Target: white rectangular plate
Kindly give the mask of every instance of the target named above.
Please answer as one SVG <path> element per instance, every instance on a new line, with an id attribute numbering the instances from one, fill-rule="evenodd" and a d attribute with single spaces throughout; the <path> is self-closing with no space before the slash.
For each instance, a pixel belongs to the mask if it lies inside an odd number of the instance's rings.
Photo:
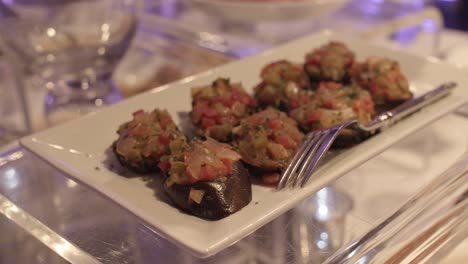
<path id="1" fill-rule="evenodd" d="M 27 148 L 78 180 L 101 192 L 153 226 L 156 232 L 171 241 L 200 257 L 205 257 L 216 253 L 239 240 L 293 207 L 325 185 L 379 153 L 401 139 L 461 105 L 467 99 L 468 79 L 462 72 L 448 64 L 370 45 L 366 42 L 336 35 L 330 32 L 324 32 L 289 43 L 259 55 L 235 62 L 171 84 L 108 107 L 97 113 L 41 132 L 22 139 L 21 143 Z M 252 93 L 252 88 L 259 80 L 260 69 L 266 64 L 279 59 L 285 59 L 301 62 L 307 52 L 329 41 L 338 40 L 345 42 L 357 55 L 359 60 L 372 55 L 386 56 L 399 61 L 405 74 L 409 77 L 412 89 L 416 95 L 429 90 L 446 81 L 456 81 L 459 86 L 452 94 L 421 111 L 405 119 L 376 136 L 344 152 L 330 160 L 321 168 L 305 188 L 278 192 L 270 188 L 259 186 L 253 186 L 253 198 L 251 203 L 239 212 L 218 221 L 208 221 L 183 213 L 162 199 L 140 178 L 128 178 L 120 176 L 103 166 L 107 158 L 106 152 L 111 144 L 116 138 L 116 129 L 122 123 L 131 119 L 131 113 L 138 109 L 152 110 L 156 107 L 167 109 L 179 125 L 186 126 L 187 122 L 180 114 L 191 110 L 190 88 L 194 86 L 208 84 L 218 77 L 228 77 L 234 82 L 241 81 L 246 89 Z"/>

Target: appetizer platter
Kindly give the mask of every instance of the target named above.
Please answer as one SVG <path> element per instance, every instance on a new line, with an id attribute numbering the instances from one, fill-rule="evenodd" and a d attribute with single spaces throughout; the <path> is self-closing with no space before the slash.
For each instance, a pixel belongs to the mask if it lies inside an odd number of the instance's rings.
<path id="1" fill-rule="evenodd" d="M 370 45 L 361 41 L 325 32 L 294 41 L 276 49 L 162 86 L 91 115 L 21 139 L 24 146 L 81 182 L 86 184 L 107 196 L 145 221 L 162 236 L 200 257 L 205 257 L 216 253 L 237 241 L 291 208 L 328 183 L 364 162 L 406 136 L 456 108 L 467 100 L 467 92 L 457 88 L 448 96 L 379 133 L 368 135 L 352 129 L 343 131 L 334 148 L 339 149 L 339 154 L 326 161 L 305 188 L 276 191 L 273 187 L 301 141 L 304 133 L 332 126 L 354 117 L 363 123 L 370 122 L 374 115 L 430 90 L 447 81 L 457 82 L 462 88 L 468 84 L 468 79 L 458 70 L 449 65 Z"/>

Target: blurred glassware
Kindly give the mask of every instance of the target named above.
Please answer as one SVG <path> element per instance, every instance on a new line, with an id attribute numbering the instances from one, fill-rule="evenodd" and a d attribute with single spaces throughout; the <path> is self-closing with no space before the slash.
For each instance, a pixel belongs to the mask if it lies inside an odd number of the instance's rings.
<path id="1" fill-rule="evenodd" d="M 128 48 L 134 35 L 137 23 L 135 12 L 135 4 L 133 0 L 98 0 L 94 1 L 80 0 L 0 0 L 0 34 L 4 39 L 6 52 L 13 52 L 18 58 L 19 67 L 27 74 L 36 76 L 40 81 L 40 86 L 48 90 L 45 102 L 46 112 L 49 124 L 93 111 L 108 102 L 107 96 L 113 91 L 111 77 L 114 69 Z"/>
<path id="2" fill-rule="evenodd" d="M 27 115 L 27 111 L 25 108 L 25 103 L 15 79 L 13 69 L 11 68 L 0 54 L 0 147 L 26 134 L 29 130 L 29 123 Z"/>
<path id="3" fill-rule="evenodd" d="M 224 0 L 184 0 L 189 8 L 201 10 L 208 16 L 212 18 L 214 23 L 218 26 L 221 31 L 229 34 L 259 38 L 273 44 L 278 44 L 302 36 L 307 33 L 317 30 L 318 21 L 329 14 L 346 5 L 349 0 L 330 0 L 326 1 L 316 0 L 307 0 L 295 1 L 291 0 L 271 1 L 243 0 L 228 1 Z M 159 9 L 161 15 L 166 16 L 164 9 Z M 286 29 L 278 32 L 278 28 Z"/>
<path id="4" fill-rule="evenodd" d="M 248 22 L 248 23 L 264 21 L 283 21 L 283 22 L 308 18 L 314 18 L 324 16 L 332 12 L 346 4 L 350 0 L 329 0 L 325 1 L 315 0 L 308 0 L 296 1 L 290 0 L 276 1 L 272 0 L 268 1 L 248 0 L 236 0 L 232 1 L 222 0 L 189 0 L 194 4 L 205 10 L 212 15 L 228 20 L 232 23 L 237 22 Z"/>
<path id="5" fill-rule="evenodd" d="M 302 250 L 296 252 L 293 263 L 303 264 L 310 263 L 321 263 L 329 257 L 346 243 L 346 219 L 353 207 L 353 201 L 349 195 L 333 186 L 327 186 L 316 193 L 306 200 L 299 207 L 287 213 L 290 215 L 292 224 L 290 228 L 292 239 L 291 243 Z"/>
<path id="6" fill-rule="evenodd" d="M 417 11 L 421 9 L 430 2 L 427 0 L 354 0 L 350 2 L 349 6 L 353 7 L 355 11 L 368 16 L 377 18 L 380 20 L 384 19 L 385 20 L 396 18 L 396 17 L 409 14 Z"/>
<path id="7" fill-rule="evenodd" d="M 171 24 L 164 23 L 157 19 L 146 14 L 140 14 L 139 19 L 139 27 L 133 44 L 115 70 L 113 75 L 113 79 L 120 91 L 127 97 L 149 90 L 191 75 L 196 74 L 228 62 L 234 60 L 234 58 L 225 54 L 217 49 L 209 49 L 205 47 L 216 45 L 212 36 L 208 36 L 204 39 L 194 32 L 183 31 Z"/>
<path id="8" fill-rule="evenodd" d="M 441 16 L 437 9 L 429 6 L 426 0 L 407 1 L 403 0 L 355 0 L 343 1 L 341 5 L 322 14 L 303 18 L 298 16 L 282 21 L 278 20 L 262 21 L 257 19 L 252 21 L 242 20 L 233 21 L 220 13 L 208 12 L 199 5 L 193 3 L 204 0 L 176 0 L 154 1 L 149 0 L 144 2 L 143 8 L 147 17 L 151 17 L 160 26 L 155 26 L 162 34 L 176 35 L 175 38 L 191 42 L 197 42 L 202 46 L 222 52 L 240 58 L 252 55 L 302 36 L 325 29 L 330 29 L 341 33 L 355 36 L 365 34 L 370 41 L 375 41 L 376 36 L 379 42 L 388 42 L 402 47 L 410 44 L 420 36 L 430 34 L 433 38 L 435 44 L 428 53 L 434 52 L 439 38 L 436 33 L 443 25 Z M 419 52 L 427 55 L 427 50 Z M 237 14 L 234 10 L 230 10 L 233 15 Z M 370 12 L 373 10 L 380 10 L 380 12 Z M 224 0 L 210 0 L 219 2 Z"/>

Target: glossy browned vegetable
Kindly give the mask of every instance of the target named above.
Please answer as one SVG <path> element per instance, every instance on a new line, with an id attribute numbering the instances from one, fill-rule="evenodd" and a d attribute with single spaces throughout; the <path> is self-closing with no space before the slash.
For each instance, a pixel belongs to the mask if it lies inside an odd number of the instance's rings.
<path id="1" fill-rule="evenodd" d="M 202 218 L 213 220 L 221 219 L 238 211 L 250 203 L 252 196 L 250 177 L 248 172 L 239 160 L 232 165 L 231 175 L 227 176 L 218 177 L 211 181 L 201 181 L 191 185 L 181 185 L 174 183 L 170 184 L 166 181 L 164 185 L 165 191 L 175 205 L 179 208 L 189 213 Z"/>
<path id="2" fill-rule="evenodd" d="M 413 96 L 410 90 L 408 81 L 401 71 L 398 62 L 387 58 L 379 57 L 370 57 L 365 62 L 357 64 L 353 67 L 351 73 L 353 82 L 357 84 L 370 92 L 374 101 L 377 106 L 389 106 L 386 108 L 391 108 L 403 102 L 412 98 Z"/>
<path id="3" fill-rule="evenodd" d="M 310 84 L 308 78 L 301 65 L 295 64 L 285 60 L 281 60 L 269 64 L 262 69 L 261 76 L 262 82 L 255 87 L 255 97 L 259 105 L 264 108 L 271 106 L 287 111 L 291 108 L 291 101 L 296 99 L 301 92 L 310 88 Z"/>
<path id="4" fill-rule="evenodd" d="M 362 89 L 357 86 L 344 86 L 340 84 L 331 82 L 322 82 L 313 97 L 306 103 L 295 109 L 290 112 L 290 116 L 297 121 L 303 130 L 307 131 L 318 130 L 331 127 L 352 119 L 357 119 L 360 123 L 365 124 L 371 121 L 375 113 L 374 104 L 371 97 L 367 91 Z"/>
<path id="5" fill-rule="evenodd" d="M 347 48 L 345 44 L 341 42 L 331 41 L 325 45 L 311 52 L 306 55 L 304 67 L 312 82 L 319 83 L 317 82 L 324 81 L 348 82 L 349 78 L 349 72 L 354 62 L 355 56 L 353 52 Z"/>
<path id="6" fill-rule="evenodd" d="M 170 154 L 168 146 L 170 142 L 180 137 L 185 136 L 180 132 L 167 111 L 156 109 L 151 112 L 146 112 L 139 110 L 133 113 L 133 119 L 120 127 L 117 132 L 119 136 L 117 140 L 113 143 L 113 150 L 120 163 L 125 167 L 137 173 L 145 173 L 158 172 L 161 158 L 166 155 Z"/>
<path id="7" fill-rule="evenodd" d="M 208 137 L 206 141 L 195 140 L 189 143 L 183 140 L 178 140 L 170 143 L 171 155 L 169 159 L 170 168 L 168 171 L 168 176 L 164 184 L 166 192 L 177 207 L 197 216 L 209 219 L 219 219 L 235 212 L 239 210 L 250 202 L 251 198 L 251 185 L 248 172 L 243 166 L 240 160 L 240 156 L 237 152 L 233 151 L 231 146 L 216 141 Z"/>
<path id="8" fill-rule="evenodd" d="M 284 113 L 272 108 L 268 108 L 245 119 L 241 122 L 240 126 L 234 129 L 235 141 L 239 153 L 244 161 L 262 171 L 277 171 L 283 169 L 288 163 L 291 157 L 295 152 L 303 137 L 303 135 L 299 130 L 296 122 Z"/>
<path id="9" fill-rule="evenodd" d="M 355 85 L 349 86 L 344 86 L 338 83 L 328 82 L 322 82 L 316 92 L 314 97 L 310 98 L 310 101 L 291 111 L 290 116 L 297 121 L 300 126 L 304 131 L 308 132 L 332 127 L 353 119 L 357 119 L 360 123 L 365 124 L 369 123 L 372 119 L 375 113 L 374 104 L 370 95 L 367 91 L 362 89 Z M 367 135 L 362 133 L 357 129 L 348 128 L 343 130 L 340 134 L 335 145 L 346 146 L 354 144 L 363 140 Z"/>
<path id="10" fill-rule="evenodd" d="M 240 84 L 233 84 L 227 79 L 218 78 L 210 86 L 196 87 L 192 89 L 192 103 L 191 120 L 196 129 L 197 134 L 207 136 L 223 142 L 230 141 L 233 127 L 239 124 L 241 119 L 251 114 L 255 109 L 256 103 L 252 96 L 246 93 Z"/>

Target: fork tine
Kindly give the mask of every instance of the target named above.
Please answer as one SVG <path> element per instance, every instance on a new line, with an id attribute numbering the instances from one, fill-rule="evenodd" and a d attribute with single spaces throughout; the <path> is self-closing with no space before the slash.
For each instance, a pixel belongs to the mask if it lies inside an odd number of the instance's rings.
<path id="1" fill-rule="evenodd" d="M 342 129 L 348 125 L 350 123 L 346 123 L 336 127 L 331 128 L 331 132 L 327 137 L 321 144 L 318 151 L 315 154 L 312 161 L 308 166 L 301 183 L 301 187 L 304 187 L 305 185 L 312 175 L 320 161 L 331 146 Z"/>
<path id="2" fill-rule="evenodd" d="M 317 139 L 313 144 L 313 145 L 310 150 L 306 152 L 306 156 L 305 157 L 300 163 L 300 169 L 296 176 L 292 185 L 293 188 L 295 188 L 304 176 L 305 171 L 308 166 L 309 168 L 309 165 L 316 153 L 319 148 L 319 147 L 328 136 L 331 132 L 331 129 L 325 129 L 327 130 L 323 130 L 319 131 Z"/>
<path id="3" fill-rule="evenodd" d="M 301 144 L 299 148 L 296 152 L 293 158 L 290 163 L 286 169 L 282 174 L 278 183 L 276 189 L 279 190 L 285 187 L 290 180 L 291 176 L 295 173 L 299 165 L 301 160 L 303 160 L 311 145 L 314 140 L 314 137 L 319 133 L 317 132 L 313 132 L 308 134 Z"/>

